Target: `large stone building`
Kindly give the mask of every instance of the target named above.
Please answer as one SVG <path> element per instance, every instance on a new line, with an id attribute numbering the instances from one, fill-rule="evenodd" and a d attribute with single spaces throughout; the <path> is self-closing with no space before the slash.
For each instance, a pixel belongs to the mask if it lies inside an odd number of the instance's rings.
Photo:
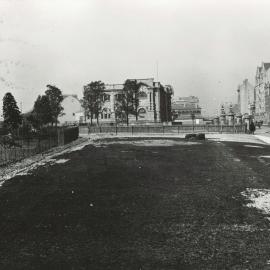
<path id="1" fill-rule="evenodd" d="M 139 83 L 143 83 L 139 91 L 138 121 L 140 123 L 147 123 L 170 122 L 171 120 L 171 97 L 173 94 L 173 90 L 171 86 L 167 85 L 163 85 L 159 82 L 155 82 L 153 78 L 147 79 L 135 79 Z M 105 95 L 103 107 L 101 112 L 99 116 L 99 124 L 113 124 L 122 119 L 116 119 L 115 110 L 119 95 L 123 94 L 123 84 L 105 84 Z M 129 114 L 129 122 L 131 123 L 136 121 L 135 115 Z M 90 122 L 90 118 L 91 117 L 87 116 L 86 122 Z M 98 120 L 94 119 L 94 123 Z"/>
<path id="2" fill-rule="evenodd" d="M 255 120 L 257 121 L 261 121 L 261 120 L 265 123 L 269 123 L 270 121 L 270 63 L 262 63 L 261 67 L 257 67 L 256 75 L 255 80 Z"/>
<path id="3" fill-rule="evenodd" d="M 255 100 L 254 93 L 254 86 L 249 83 L 248 79 L 245 79 L 241 85 L 239 85 L 237 90 L 238 96 L 238 100 L 239 112 L 243 115 L 252 115 L 254 111 Z"/>
<path id="4" fill-rule="evenodd" d="M 199 124 L 203 122 L 203 118 L 201 114 L 201 108 L 199 104 L 199 98 L 194 96 L 190 96 L 186 97 L 179 97 L 174 99 L 172 103 L 172 108 L 173 122 L 178 123 L 182 123 L 182 124 L 186 123 L 188 124 L 193 122 L 192 117 L 194 117 L 195 121 L 195 123 Z"/>

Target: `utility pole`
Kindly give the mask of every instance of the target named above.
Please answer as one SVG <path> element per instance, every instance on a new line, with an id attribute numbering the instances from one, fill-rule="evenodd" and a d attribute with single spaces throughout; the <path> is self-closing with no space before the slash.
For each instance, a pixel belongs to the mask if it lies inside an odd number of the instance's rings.
<path id="1" fill-rule="evenodd" d="M 158 65 L 158 61 L 156 61 L 156 69 L 157 83 L 159 80 L 159 72 L 158 67 L 159 69 Z"/>

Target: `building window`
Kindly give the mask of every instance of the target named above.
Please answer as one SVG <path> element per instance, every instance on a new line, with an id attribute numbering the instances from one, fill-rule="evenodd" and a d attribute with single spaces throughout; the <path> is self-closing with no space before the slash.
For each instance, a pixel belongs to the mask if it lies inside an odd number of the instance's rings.
<path id="1" fill-rule="evenodd" d="M 146 99 L 147 98 L 147 94 L 145 92 L 141 91 L 139 93 L 139 99 Z"/>
<path id="2" fill-rule="evenodd" d="M 138 115 L 139 119 L 144 119 L 146 116 L 146 110 L 143 108 L 142 108 L 138 110 Z"/>
<path id="3" fill-rule="evenodd" d="M 110 95 L 106 94 L 105 95 L 104 93 L 103 98 L 104 103 L 106 101 L 110 101 Z"/>

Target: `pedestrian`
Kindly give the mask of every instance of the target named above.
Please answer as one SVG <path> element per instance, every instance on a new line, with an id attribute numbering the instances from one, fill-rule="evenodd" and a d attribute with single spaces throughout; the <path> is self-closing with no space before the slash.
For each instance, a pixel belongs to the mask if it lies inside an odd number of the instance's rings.
<path id="1" fill-rule="evenodd" d="M 255 125 L 253 121 L 252 120 L 249 126 L 249 129 L 251 134 L 255 134 L 254 133 L 256 129 Z"/>
<path id="2" fill-rule="evenodd" d="M 248 124 L 246 122 L 244 123 L 245 133 L 248 133 Z"/>

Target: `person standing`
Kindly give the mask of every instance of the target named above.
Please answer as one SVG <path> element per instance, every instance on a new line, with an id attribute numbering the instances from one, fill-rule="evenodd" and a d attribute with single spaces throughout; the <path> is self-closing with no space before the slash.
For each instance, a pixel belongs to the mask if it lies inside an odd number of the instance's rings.
<path id="1" fill-rule="evenodd" d="M 255 125 L 253 121 L 252 120 L 249 126 L 249 129 L 251 134 L 255 134 L 254 133 L 256 129 Z"/>

